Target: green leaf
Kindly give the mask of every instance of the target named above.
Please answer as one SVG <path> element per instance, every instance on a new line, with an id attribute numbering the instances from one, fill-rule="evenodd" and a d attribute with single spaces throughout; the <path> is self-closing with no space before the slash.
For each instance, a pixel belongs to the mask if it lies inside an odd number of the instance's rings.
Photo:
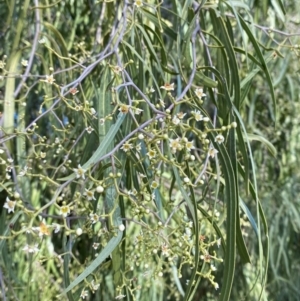
<path id="1" fill-rule="evenodd" d="M 277 15 L 283 23 L 284 21 L 285 23 L 285 18 L 284 16 L 286 13 L 283 5 L 281 0 L 271 0 L 272 5 Z"/>
<path id="2" fill-rule="evenodd" d="M 70 252 L 71 254 L 72 240 L 73 240 L 72 235 L 69 235 L 68 241 L 66 244 L 67 239 L 65 234 L 63 234 L 64 236 L 63 240 L 64 244 L 64 250 L 65 254 L 63 258 L 63 268 L 64 274 L 63 272 L 64 287 L 65 287 L 69 286 L 70 282 L 69 272 L 70 266 L 69 267 L 70 261 L 70 256 L 71 258 Z M 68 293 L 67 291 L 68 300 L 73 301 L 74 301 L 73 295 L 71 291 L 69 291 Z"/>
<path id="3" fill-rule="evenodd" d="M 219 153 L 219 158 L 220 164 L 224 173 L 225 185 L 226 217 L 226 249 L 224 263 L 224 269 L 223 280 L 220 297 L 220 300 L 225 301 L 229 300 L 232 286 L 235 268 L 236 250 L 236 220 L 237 216 L 236 214 L 238 201 L 237 201 L 235 175 L 230 159 L 224 145 L 219 145 L 215 144 L 214 146 L 218 149 Z M 214 142 L 214 136 L 210 133 L 210 139 Z"/>
<path id="4" fill-rule="evenodd" d="M 240 82 L 237 61 L 233 47 L 227 30 L 222 19 L 223 18 L 218 18 L 214 9 L 210 10 L 211 17 L 214 21 L 215 27 L 215 31 L 218 32 L 218 36 L 220 40 L 223 44 L 225 48 L 227 57 L 228 57 L 228 64 L 230 67 L 230 77 L 225 77 L 228 82 L 228 87 L 233 87 L 233 90 L 230 89 L 230 96 L 234 97 L 233 103 L 238 109 L 240 106 Z"/>
<path id="5" fill-rule="evenodd" d="M 116 135 L 126 116 L 126 114 L 119 113 L 118 117 L 115 124 L 112 125 L 102 142 L 94 153 L 90 158 L 82 167 L 83 169 L 87 169 L 104 159 L 106 152 L 107 149 L 111 143 L 114 139 Z M 62 181 L 71 180 L 75 178 L 75 172 L 67 177 L 58 179 L 58 180 Z"/>
<path id="6" fill-rule="evenodd" d="M 100 253 L 97 257 L 74 281 L 73 280 L 70 284 L 61 294 L 65 294 L 71 290 L 75 287 L 89 275 L 98 268 L 101 264 L 113 251 L 118 245 L 120 242 L 122 238 L 123 232 L 122 232 L 118 230 L 117 235 L 110 239 L 110 240 L 105 247 Z"/>
<path id="7" fill-rule="evenodd" d="M 157 16 L 145 9 L 142 9 L 141 11 L 146 18 L 155 24 L 158 28 L 162 28 L 165 34 L 175 41 L 176 41 L 177 37 L 177 33 L 170 28 L 163 20 L 160 19 L 159 20 Z"/>
<path id="8" fill-rule="evenodd" d="M 248 134 L 243 133 L 243 135 L 246 140 L 253 141 L 258 141 L 262 143 L 262 144 L 266 146 L 271 155 L 275 157 L 277 156 L 277 151 L 273 144 L 270 142 L 265 138 L 259 135 L 253 134 L 246 133 Z"/>
<path id="9" fill-rule="evenodd" d="M 266 77 L 266 79 L 270 89 L 271 97 L 273 104 L 275 117 L 276 119 L 276 110 L 277 112 L 276 106 L 276 102 L 273 84 L 272 81 L 267 65 L 267 63 L 263 55 L 255 38 L 250 29 L 242 17 L 238 14 L 240 22 L 242 26 L 249 38 L 255 50 L 255 54 L 256 54 L 259 60 L 262 67 L 262 71 L 263 71 Z"/>
<path id="10" fill-rule="evenodd" d="M 258 228 L 254 218 L 251 212 L 247 206 L 246 205 L 240 197 L 240 206 L 242 209 L 244 213 L 247 217 L 258 239 Z"/>

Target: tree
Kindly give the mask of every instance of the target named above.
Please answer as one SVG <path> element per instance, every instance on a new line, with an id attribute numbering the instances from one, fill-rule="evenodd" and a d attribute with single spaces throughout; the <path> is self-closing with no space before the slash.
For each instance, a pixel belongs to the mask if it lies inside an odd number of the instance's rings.
<path id="1" fill-rule="evenodd" d="M 252 19 L 250 6 L 241 2 L 221 1 L 114 1 L 59 1 L 52 4 L 35 1 L 34 6 L 27 0 L 1 4 L 1 11 L 6 20 L 1 38 L 3 43 L 1 67 L 4 96 L 1 137 L 2 171 L 1 191 L 4 204 L 1 221 L 1 268 L 4 274 L 2 297 L 15 295 L 22 300 L 51 299 L 58 295 L 69 300 L 85 299 L 172 300 L 214 299 L 230 300 L 236 268 L 242 289 L 239 296 L 247 295 L 253 286 L 251 298 L 257 300 L 265 295 L 269 247 L 267 222 L 259 198 L 252 141 L 258 141 L 275 153 L 274 146 L 260 135 L 249 133 L 246 116 L 257 79 L 266 81 L 266 103 L 270 109 L 269 122 L 274 122 L 277 114 L 274 87 L 269 69 L 274 63 L 274 57 L 281 56 L 280 46 L 262 45 L 257 35 L 264 30 Z M 278 16 L 285 14 L 282 2 L 278 1 Z M 247 239 L 243 231 L 256 233 Z M 243 228 L 245 218 L 252 230 Z M 250 252 L 253 271 L 249 274 Z"/>

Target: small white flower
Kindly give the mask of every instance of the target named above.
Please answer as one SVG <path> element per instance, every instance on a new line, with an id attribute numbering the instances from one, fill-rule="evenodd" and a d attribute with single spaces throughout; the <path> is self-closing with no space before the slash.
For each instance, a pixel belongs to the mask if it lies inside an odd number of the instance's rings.
<path id="1" fill-rule="evenodd" d="M 191 237 L 192 233 L 192 230 L 189 228 L 185 228 L 185 232 L 188 237 Z"/>
<path id="2" fill-rule="evenodd" d="M 90 213 L 90 219 L 92 223 L 93 224 L 97 223 L 99 220 L 99 216 L 95 213 Z"/>
<path id="3" fill-rule="evenodd" d="M 90 126 L 86 128 L 87 133 L 90 134 L 92 133 L 94 129 Z"/>
<path id="4" fill-rule="evenodd" d="M 14 160 L 12 158 L 8 158 L 7 160 L 9 163 L 13 163 Z"/>
<path id="5" fill-rule="evenodd" d="M 164 244 L 161 246 L 162 254 L 163 255 L 167 257 L 171 254 L 169 253 L 170 251 L 167 245 L 165 244 Z"/>
<path id="6" fill-rule="evenodd" d="M 218 283 L 214 282 L 216 283 L 213 283 L 215 289 L 217 290 L 219 287 Z"/>
<path id="7" fill-rule="evenodd" d="M 24 67 L 28 66 L 28 60 L 22 59 L 21 63 Z"/>
<path id="8" fill-rule="evenodd" d="M 4 150 L 2 149 L 0 149 L 0 154 L 3 154 L 4 152 Z"/>
<path id="9" fill-rule="evenodd" d="M 196 96 L 200 99 L 203 97 L 207 96 L 205 95 L 207 94 L 203 93 L 203 89 L 201 88 L 197 88 L 195 91 Z"/>
<path id="10" fill-rule="evenodd" d="M 76 87 L 72 87 L 69 91 L 69 93 L 73 95 L 73 96 L 78 93 L 79 93 L 78 89 Z"/>
<path id="11" fill-rule="evenodd" d="M 190 151 L 195 148 L 193 144 L 193 141 L 187 141 L 185 145 L 187 150 Z"/>
<path id="12" fill-rule="evenodd" d="M 186 113 L 180 112 L 176 114 L 179 119 L 181 120 L 185 117 Z"/>
<path id="13" fill-rule="evenodd" d="M 132 110 L 133 110 L 135 115 L 140 115 L 141 113 L 142 111 L 143 113 L 143 110 L 138 108 L 132 108 Z"/>
<path id="14" fill-rule="evenodd" d="M 118 300 L 122 299 L 126 297 L 126 295 L 123 295 L 121 294 L 117 296 L 114 298 Z"/>
<path id="15" fill-rule="evenodd" d="M 142 148 L 141 147 L 141 143 L 140 143 L 136 145 L 136 151 L 139 152 L 140 152 Z"/>
<path id="16" fill-rule="evenodd" d="M 130 190 L 126 193 L 130 196 L 130 195 L 134 195 L 134 197 L 137 193 L 136 189 L 132 190 L 134 191 Z"/>
<path id="17" fill-rule="evenodd" d="M 180 119 L 176 116 L 174 116 L 172 120 L 172 122 L 174 125 L 178 125 L 180 123 Z"/>
<path id="18" fill-rule="evenodd" d="M 213 265 L 211 265 L 211 269 L 212 271 L 216 271 L 217 270 L 215 266 Z"/>
<path id="19" fill-rule="evenodd" d="M 88 291 L 84 290 L 82 290 L 80 297 L 80 298 L 85 299 L 87 296 L 88 298 Z"/>
<path id="20" fill-rule="evenodd" d="M 169 144 L 171 148 L 172 153 L 175 154 L 177 150 L 178 151 L 179 151 L 183 149 L 183 145 L 181 143 L 181 139 L 179 138 L 175 138 L 177 139 L 169 139 Z"/>
<path id="21" fill-rule="evenodd" d="M 216 143 L 220 144 L 224 142 L 224 136 L 220 134 L 218 134 L 215 138 L 215 142 L 218 142 Z"/>
<path id="22" fill-rule="evenodd" d="M 99 245 L 101 244 L 97 243 L 94 242 L 92 246 L 95 250 L 99 247 Z"/>
<path id="23" fill-rule="evenodd" d="M 39 251 L 38 246 L 38 244 L 33 245 L 35 246 L 31 246 L 27 244 L 26 244 L 22 250 L 26 252 L 27 253 L 37 253 Z"/>
<path id="24" fill-rule="evenodd" d="M 211 260 L 211 256 L 206 250 L 204 254 L 199 257 L 206 262 L 210 262 Z"/>
<path id="25" fill-rule="evenodd" d="M 70 209 L 69 206 L 65 206 L 65 205 L 61 207 L 60 208 L 60 214 L 64 217 L 68 217 L 66 216 L 70 213 Z"/>
<path id="26" fill-rule="evenodd" d="M 216 148 L 211 147 L 208 152 L 208 155 L 213 158 L 215 157 L 215 156 L 218 152 L 218 150 L 214 149 Z"/>
<path id="27" fill-rule="evenodd" d="M 166 90 L 167 91 L 173 91 L 174 89 L 174 83 L 170 84 L 169 83 L 165 83 L 164 85 L 159 88 Z"/>
<path id="28" fill-rule="evenodd" d="M 52 74 L 48 76 L 47 74 L 46 78 L 45 82 L 46 82 L 52 85 L 55 81 L 54 76 L 53 78 L 53 74 Z"/>
<path id="29" fill-rule="evenodd" d="M 140 0 L 135 0 L 134 5 L 139 8 L 140 7 L 144 6 L 143 5 L 143 2 Z"/>
<path id="30" fill-rule="evenodd" d="M 84 196 L 88 197 L 87 198 L 87 200 L 91 201 L 92 200 L 96 200 L 96 198 L 94 196 L 94 192 L 90 190 L 86 189 L 85 188 Z"/>
<path id="31" fill-rule="evenodd" d="M 46 42 L 46 40 L 44 36 L 43 38 L 39 40 L 40 45 L 41 44 L 45 44 Z"/>
<path id="32" fill-rule="evenodd" d="M 203 116 L 199 110 L 197 111 L 193 111 L 192 114 L 193 114 L 195 119 L 197 122 L 203 120 Z"/>
<path id="33" fill-rule="evenodd" d="M 159 99 L 160 103 L 160 106 L 163 108 L 165 108 L 165 104 L 163 100 Z"/>
<path id="34" fill-rule="evenodd" d="M 150 149 L 147 153 L 147 155 L 149 158 L 150 159 L 154 158 L 156 155 L 156 151 L 152 149 Z"/>
<path id="35" fill-rule="evenodd" d="M 83 106 L 79 104 L 78 104 L 76 105 L 75 106 L 75 110 L 78 111 L 83 110 Z"/>
<path id="36" fill-rule="evenodd" d="M 126 114 L 130 111 L 129 110 L 130 106 L 129 105 L 121 104 L 119 109 L 118 109 L 121 113 Z"/>
<path id="37" fill-rule="evenodd" d="M 112 69 L 115 74 L 118 75 L 123 71 L 123 68 L 117 65 L 118 66 L 113 66 L 113 68 Z"/>
<path id="38" fill-rule="evenodd" d="M 139 139 L 142 140 L 144 139 L 144 135 L 140 133 L 138 136 Z"/>
<path id="39" fill-rule="evenodd" d="M 6 196 L 6 201 L 3 207 L 4 209 L 5 207 L 8 211 L 8 213 L 13 212 L 14 212 L 15 207 L 16 203 L 16 201 L 12 201 L 7 197 Z"/>
<path id="40" fill-rule="evenodd" d="M 86 171 L 86 170 L 82 168 L 80 164 L 79 164 L 77 169 L 74 169 L 75 175 L 76 173 L 76 178 L 80 178 L 85 179 L 85 175 L 84 175 Z"/>
<path id="41" fill-rule="evenodd" d="M 153 181 L 151 185 L 151 188 L 154 189 L 158 188 L 159 185 L 158 184 L 156 181 Z"/>
<path id="42" fill-rule="evenodd" d="M 48 236 L 50 235 L 50 232 L 48 226 L 45 222 L 41 222 L 39 227 L 36 228 L 36 229 L 39 233 L 39 237 Z M 34 227 L 33 230 L 35 230 Z"/>
<path id="43" fill-rule="evenodd" d="M 92 280 L 91 285 L 92 292 L 93 291 L 99 290 L 98 289 L 100 286 L 100 284 L 95 284 L 94 280 Z"/>
<path id="44" fill-rule="evenodd" d="M 94 108 L 90 108 L 90 111 L 92 115 L 95 115 L 96 114 L 96 110 Z"/>
<path id="45" fill-rule="evenodd" d="M 58 233 L 60 230 L 61 226 L 60 225 L 56 223 L 52 223 L 52 226 L 54 230 L 54 233 Z"/>
<path id="46" fill-rule="evenodd" d="M 127 152 L 133 148 L 133 145 L 131 143 L 127 142 L 125 142 L 120 149 L 121 149 L 125 152 Z"/>

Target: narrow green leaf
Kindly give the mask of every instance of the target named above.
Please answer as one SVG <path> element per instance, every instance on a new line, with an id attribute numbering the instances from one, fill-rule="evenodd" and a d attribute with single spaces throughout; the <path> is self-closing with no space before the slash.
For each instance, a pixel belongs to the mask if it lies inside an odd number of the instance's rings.
<path id="1" fill-rule="evenodd" d="M 253 141 L 258 141 L 265 145 L 269 151 L 272 156 L 276 157 L 277 153 L 277 151 L 276 149 L 271 142 L 270 142 L 265 138 L 259 135 L 253 134 L 246 133 L 248 134 L 243 133 L 243 135 L 246 140 Z"/>
<path id="2" fill-rule="evenodd" d="M 145 9 L 142 9 L 141 11 L 145 17 L 154 23 L 158 28 L 162 28 L 163 29 L 165 34 L 167 35 L 175 41 L 176 41 L 177 37 L 177 33 L 170 28 L 162 19 L 158 20 L 157 16 Z"/>
<path id="3" fill-rule="evenodd" d="M 235 268 L 236 246 L 236 217 L 237 203 L 236 188 L 236 184 L 234 176 L 234 171 L 228 155 L 224 146 L 215 144 L 215 148 L 217 148 L 219 152 L 219 159 L 224 175 L 225 182 L 226 208 L 227 213 L 226 220 L 227 220 L 226 227 L 226 250 L 224 262 L 224 271 L 223 280 L 220 297 L 220 300 L 225 301 L 229 300 L 232 286 Z M 210 133 L 210 137 L 211 141 L 214 141 L 214 136 Z"/>
<path id="4" fill-rule="evenodd" d="M 276 106 L 276 102 L 273 84 L 272 81 L 267 65 L 267 63 L 264 57 L 255 38 L 250 29 L 242 17 L 238 14 L 240 22 L 243 28 L 247 34 L 255 50 L 255 54 L 256 54 L 261 64 L 262 68 L 262 70 L 264 73 L 270 89 L 271 97 L 274 109 L 275 119 L 276 117 L 276 113 L 277 109 Z"/>
<path id="5" fill-rule="evenodd" d="M 65 233 L 64 235 L 64 240 L 63 238 L 64 244 L 64 250 L 65 254 L 63 258 L 63 271 L 64 271 L 63 275 L 64 287 L 66 288 L 70 283 L 69 268 L 71 247 L 72 245 L 72 241 L 73 239 L 71 234 L 69 237 L 68 242 L 66 242 L 67 240 Z M 74 301 L 73 295 L 71 291 L 69 291 L 68 293 L 67 291 L 68 300 L 73 301 Z"/>
<path id="6" fill-rule="evenodd" d="M 11 219 L 7 222 L 6 226 L 1 229 L 2 230 L 3 230 L 0 235 L 4 237 L 7 236 L 10 231 L 10 229 L 9 225 L 11 225 L 15 224 L 19 217 L 21 216 L 22 212 L 23 211 L 19 211 L 15 213 Z M 0 254 L 2 254 L 2 250 L 7 241 L 6 239 L 0 239 Z M 1 226 L 5 226 L 2 224 L 2 220 L 3 221 L 7 219 L 7 216 L 4 215 L 4 211 L 3 209 L 2 214 L 1 221 Z"/>
<path id="7" fill-rule="evenodd" d="M 186 299 L 191 301 L 195 293 L 195 291 L 193 288 L 193 282 L 200 276 L 197 276 L 197 272 L 198 268 L 200 255 L 199 248 L 200 243 L 199 240 L 199 223 L 197 209 L 197 202 L 196 202 L 194 189 L 191 185 L 190 188 L 190 195 L 193 206 L 194 213 L 195 219 L 194 227 L 195 241 L 195 246 L 194 250 L 195 254 L 194 263 L 194 267 L 193 272 L 190 278 L 190 282 L 187 289 L 186 290 Z M 187 176 L 191 179 L 191 175 L 188 162 L 186 162 L 186 168 Z"/>
<path id="8" fill-rule="evenodd" d="M 126 114 L 119 113 L 115 124 L 112 125 L 102 142 L 94 153 L 88 161 L 84 164 L 83 164 L 82 168 L 87 169 L 93 165 L 99 162 L 99 161 L 105 154 L 107 149 L 110 144 L 114 139 L 116 135 L 126 116 Z M 75 172 L 67 177 L 58 179 L 61 181 L 70 180 L 71 180 L 75 178 Z"/>
<path id="9" fill-rule="evenodd" d="M 151 69 L 148 67 L 146 62 L 136 50 L 135 48 L 130 45 L 130 44 L 125 41 L 122 41 L 122 44 L 126 46 L 130 51 L 132 53 L 136 56 L 143 65 L 144 69 L 145 70 L 149 72 L 151 79 L 152 79 L 155 86 L 158 92 L 159 90 L 160 92 L 160 87 L 155 76 L 154 75 Z"/>
<path id="10" fill-rule="evenodd" d="M 257 191 L 255 186 L 250 182 L 249 183 L 250 192 L 253 198 L 256 202 L 258 210 L 258 216 L 259 216 L 263 226 L 265 235 L 265 239 L 262 242 L 260 230 L 259 221 L 258 222 L 257 230 L 258 234 L 258 243 L 259 245 L 263 243 L 264 241 L 265 246 L 263 250 L 263 255 L 259 249 L 260 255 L 259 253 L 260 257 L 264 256 L 265 257 L 264 264 L 264 270 L 261 270 L 262 283 L 261 284 L 261 291 L 260 296 L 258 301 L 261 300 L 267 279 L 268 270 L 269 256 L 270 251 L 269 248 L 270 244 L 269 240 L 268 227 L 265 215 L 260 201 L 257 196 Z M 239 167 L 239 172 L 244 178 L 245 180 L 245 174 L 242 166 L 239 164 L 238 169 Z M 261 263 L 262 262 L 262 258 L 260 258 Z"/>
<path id="11" fill-rule="evenodd" d="M 246 248 L 241 229 L 240 222 L 240 217 L 239 206 L 237 206 L 236 215 L 236 237 L 237 247 L 243 263 L 247 263 L 250 262 L 250 257 Z M 238 174 L 237 159 L 238 155 L 236 149 L 236 143 L 235 134 L 233 130 L 232 129 L 229 133 L 228 138 L 228 151 L 231 161 L 234 172 L 234 175 L 236 183 L 238 183 L 238 177 L 237 179 Z M 232 113 L 230 113 L 230 122 L 234 122 L 234 117 Z M 236 186 L 236 191 L 237 199 L 239 194 L 238 187 L 238 186 Z M 243 140 L 240 144 L 240 145 L 245 147 L 244 142 Z"/>
<path id="12" fill-rule="evenodd" d="M 285 16 L 284 18 L 285 12 L 285 10 L 283 5 L 281 1 L 282 0 L 271 0 L 272 5 L 277 15 L 282 22 L 285 22 Z"/>
<path id="13" fill-rule="evenodd" d="M 123 232 L 122 232 L 118 230 L 117 235 L 112 238 L 111 239 L 105 247 L 100 253 L 97 257 L 80 275 L 72 282 L 70 284 L 61 294 L 65 294 L 71 290 L 76 286 L 95 270 L 99 267 L 102 262 L 109 256 L 118 245 L 120 242 L 122 238 Z"/>
<path id="14" fill-rule="evenodd" d="M 156 40 L 159 44 L 159 46 L 158 48 L 160 49 L 162 65 L 167 66 L 167 52 L 165 48 L 165 45 L 162 39 L 161 34 L 158 34 L 157 31 L 152 30 L 152 28 L 151 28 L 145 24 L 144 25 L 144 29 L 155 37 L 155 42 Z"/>
<path id="15" fill-rule="evenodd" d="M 233 87 L 233 91 L 230 91 L 230 95 L 234 97 L 233 103 L 238 109 L 240 106 L 240 82 L 238 69 L 237 62 L 232 44 L 229 36 L 223 21 L 222 18 L 218 18 L 214 9 L 211 9 L 210 12 L 211 16 L 214 20 L 214 22 L 216 26 L 215 31 L 219 33 L 219 38 L 220 40 L 223 44 L 226 50 L 226 52 L 228 59 L 228 63 L 230 66 L 230 77 L 226 78 L 226 80 L 229 81 L 228 87 Z"/>
<path id="16" fill-rule="evenodd" d="M 242 209 L 244 213 L 247 217 L 258 239 L 258 228 L 254 218 L 251 212 L 247 206 L 246 205 L 240 197 L 240 206 Z"/>

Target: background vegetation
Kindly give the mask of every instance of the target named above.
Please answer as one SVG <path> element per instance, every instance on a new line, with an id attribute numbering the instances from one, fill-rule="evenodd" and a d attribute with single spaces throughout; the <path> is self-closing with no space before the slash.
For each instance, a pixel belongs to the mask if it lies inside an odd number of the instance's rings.
<path id="1" fill-rule="evenodd" d="M 42 1 L 0 1 L 1 26 L 0 37 L 0 174 L 0 295 L 2 300 L 253 300 L 299 300 L 299 241 L 298 158 L 299 144 L 298 59 L 299 11 L 296 1 L 178 1 L 100 1 L 88 0 Z"/>

